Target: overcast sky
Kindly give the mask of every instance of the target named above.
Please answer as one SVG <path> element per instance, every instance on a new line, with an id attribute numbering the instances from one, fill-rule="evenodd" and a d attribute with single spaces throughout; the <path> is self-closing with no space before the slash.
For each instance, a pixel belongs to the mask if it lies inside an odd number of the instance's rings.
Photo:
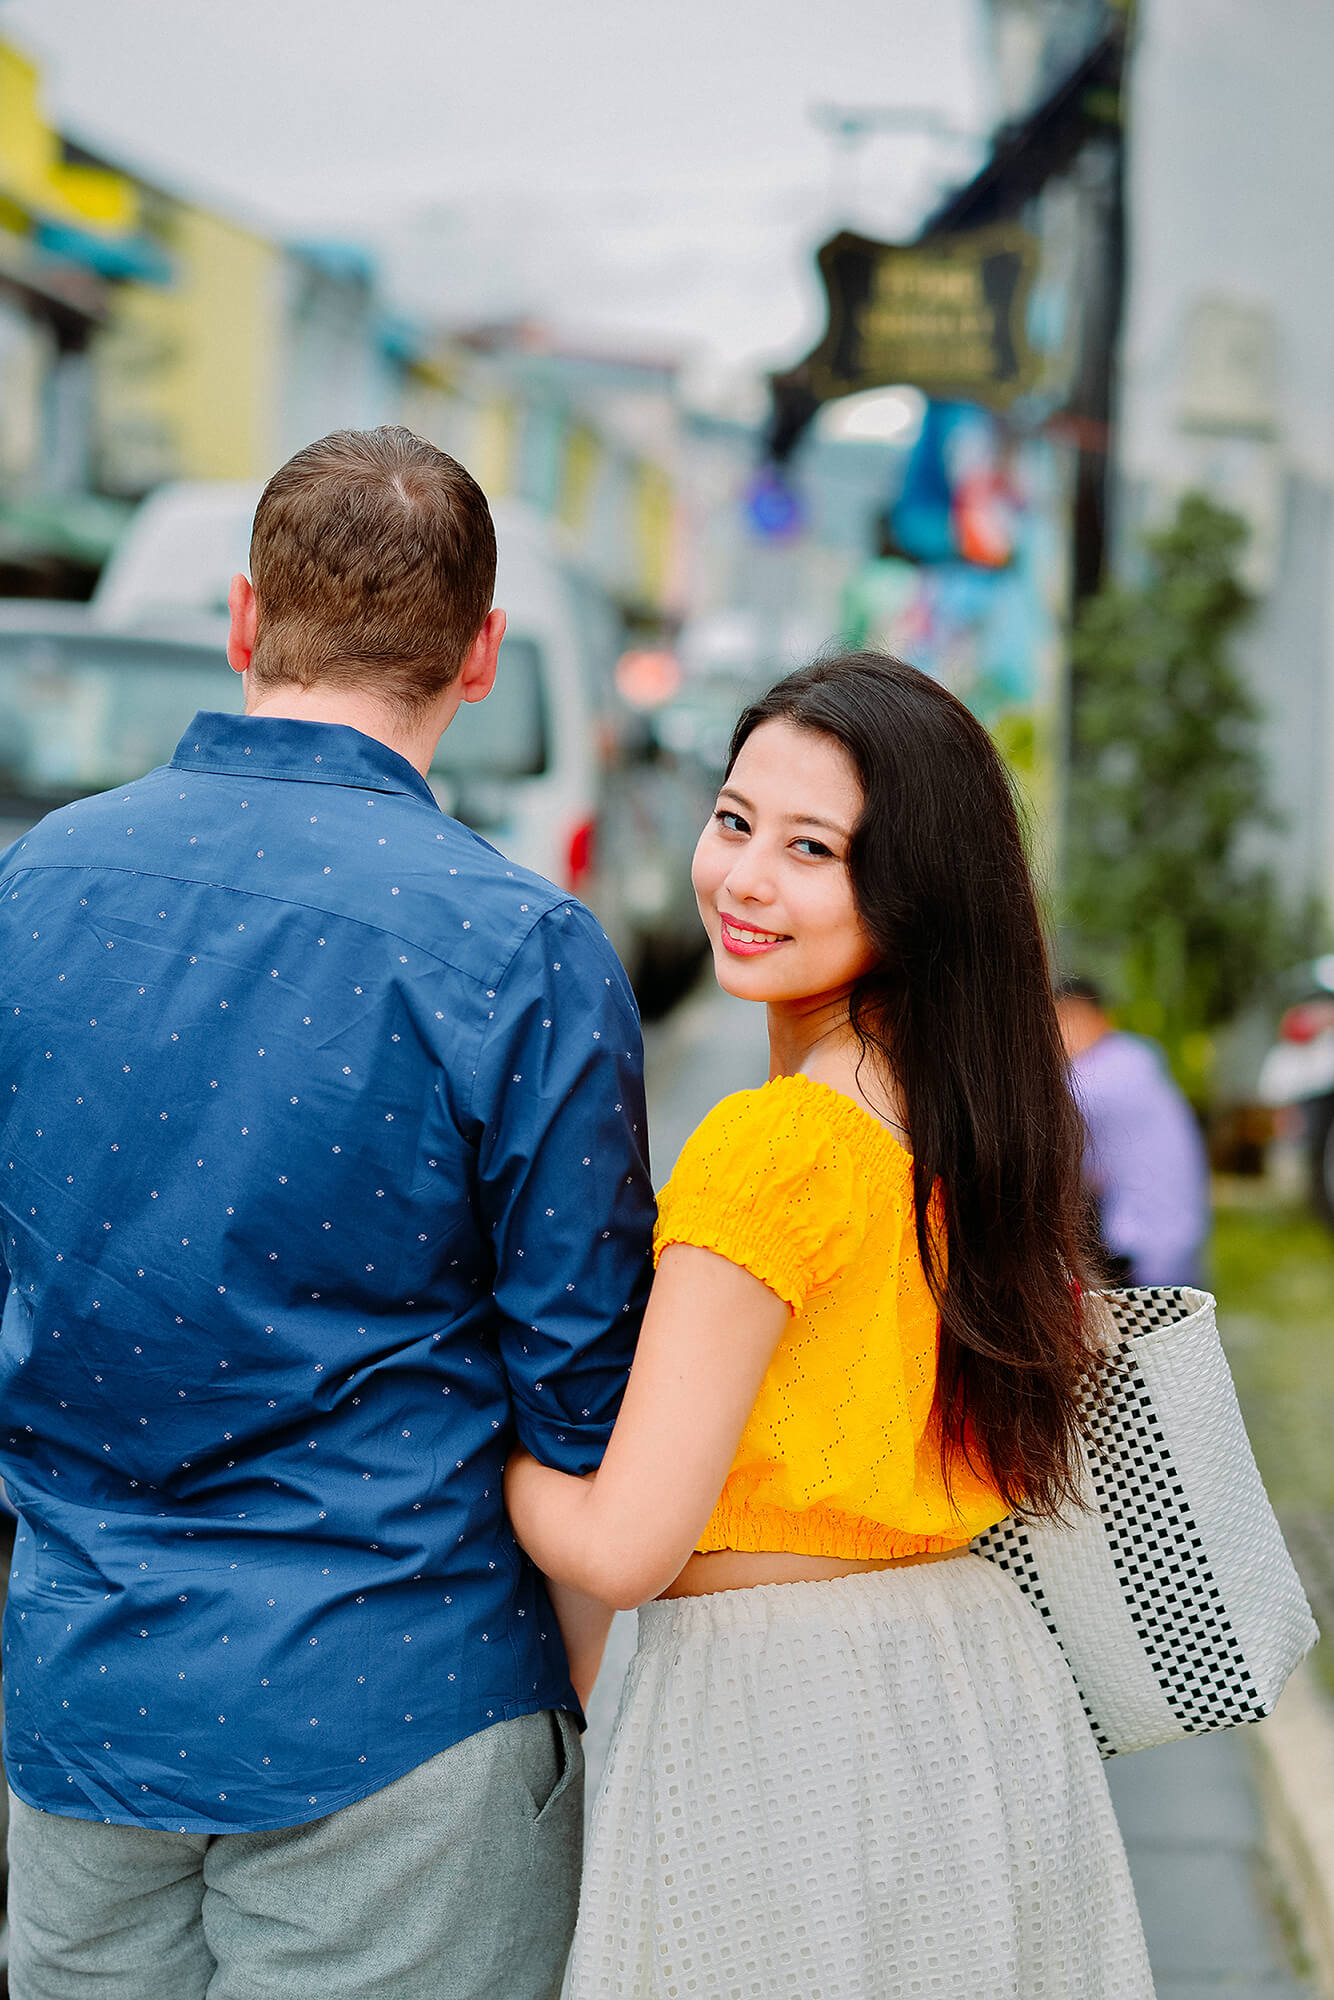
<path id="1" fill-rule="evenodd" d="M 872 137 L 839 187 L 830 142 L 813 126 L 809 107 L 818 103 L 927 107 L 979 138 L 987 121 L 980 0 L 373 0 L 0 0 L 0 31 L 42 61 L 48 110 L 70 134 L 165 183 L 224 203 L 286 234 L 347 234 L 379 248 L 390 287 L 405 306 L 458 322 L 528 311 L 580 336 L 708 356 L 721 367 L 796 359 L 823 323 L 809 253 L 835 217 L 887 235 L 907 234 L 950 182 L 966 177 L 980 158 L 979 145 L 901 132 Z"/>

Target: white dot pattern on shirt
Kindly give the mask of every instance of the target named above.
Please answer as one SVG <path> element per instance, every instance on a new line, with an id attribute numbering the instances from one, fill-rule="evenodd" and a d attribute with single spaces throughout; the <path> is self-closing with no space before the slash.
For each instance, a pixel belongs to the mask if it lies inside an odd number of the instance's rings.
<path id="1" fill-rule="evenodd" d="M 301 1091 L 289 1091 L 286 1096 L 286 1103 L 293 1112 L 303 1111 L 306 1093 Z M 266 1044 L 255 1044 L 255 1053 L 252 1060 L 258 1063 L 266 1060 L 272 1053 Z M 206 1166 L 206 1154 L 194 1155 L 193 1163 L 196 1170 L 203 1170 Z M 166 1108 L 157 1112 L 158 1121 L 163 1124 L 169 1124 L 172 1114 Z M 217 1006 L 219 1013 L 225 1015 L 232 1004 L 228 999 L 218 999 Z M 180 1240 L 180 1247 L 188 1251 L 194 1248 L 193 1237 L 183 1236 Z M 244 935 L 247 929 L 247 923 L 237 922 L 231 927 L 234 935 Z M 266 969 L 273 980 L 282 978 L 282 968 L 276 965 Z M 226 1285 L 218 1284 L 213 1287 L 216 1297 L 226 1297 L 228 1289 Z M 171 1029 L 168 1037 L 172 1044 L 179 1045 L 181 1038 L 179 1030 Z M 278 1262 L 280 1253 L 277 1249 L 264 1253 L 267 1261 Z M 252 1126 L 248 1123 L 239 1127 L 240 1136 L 249 1137 Z M 352 1064 L 339 1066 L 343 1075 L 350 1078 L 352 1074 Z M 142 1416 L 138 1418 L 139 1428 L 150 1428 L 148 1416 Z M 225 1726 L 226 1710 L 218 1712 L 217 1726 Z M 403 1718 L 405 1724 L 412 1721 L 414 1711 L 404 1709 Z M 318 1439 L 306 1440 L 308 1449 L 313 1452 L 317 1450 Z M 191 953 L 188 961 L 192 967 L 200 962 L 199 954 Z M 290 1178 L 287 1174 L 277 1176 L 279 1186 L 286 1186 Z M 218 1643 L 223 1646 L 230 1644 L 230 1634 L 222 1634 Z M 402 1038 L 395 1032 L 388 1037 L 391 1044 L 399 1044 Z M 220 1803 L 226 1803 L 230 1794 L 226 1792 L 220 1792 L 216 1794 Z M 413 1634 L 404 1632 L 401 1639 L 405 1645 L 411 1644 Z M 312 1016 L 306 1015 L 301 1017 L 303 1026 L 312 1027 Z M 154 1188 L 148 1191 L 153 1202 L 158 1200 L 160 1189 Z M 319 1635 L 310 1635 L 310 1645 L 315 1648 L 320 1644 Z M 116 949 L 117 940 L 108 938 L 105 942 L 108 950 Z M 487 999 L 496 999 L 496 988 L 486 988 Z M 392 1125 L 395 1121 L 395 1113 L 385 1113 L 385 1122 Z M 188 1593 L 179 1593 L 177 1599 L 182 1605 L 187 1604 Z M 341 1154 L 341 1148 L 336 1144 L 330 1148 L 330 1156 Z M 215 1090 L 219 1087 L 217 1078 L 208 1079 L 210 1089 Z M 554 961 L 553 970 L 559 973 L 563 968 L 563 961 Z M 142 1357 L 144 1349 L 136 1343 L 133 1351 L 136 1356 Z M 134 1479 L 129 1482 L 131 1490 L 138 1490 L 140 1480 Z M 264 849 L 255 849 L 254 853 L 257 860 L 263 860 Z M 423 1243 L 428 1240 L 425 1233 L 419 1231 L 416 1240 Z M 182 1315 L 177 1314 L 174 1323 L 179 1327 L 185 1323 Z M 191 1460 L 182 1460 L 181 1470 L 190 1470 Z M 149 1636 L 148 1628 L 135 1628 L 143 1638 Z M 175 1392 L 179 1400 L 186 1401 L 186 1391 L 180 1390 Z M 399 885 L 391 885 L 390 893 L 396 896 L 400 894 Z M 405 965 L 409 962 L 406 955 L 399 955 L 398 964 Z M 309 1726 L 313 1728 L 318 1726 L 318 1717 L 310 1717 Z M 104 1231 L 111 1231 L 113 1222 L 106 1220 L 103 1224 Z M 489 1643 L 492 1636 L 488 1633 L 482 1633 L 482 1643 Z M 462 928 L 466 930 L 472 930 L 471 920 L 464 920 Z M 226 1212 L 229 1217 L 235 1212 L 232 1204 L 226 1204 Z M 159 910 L 156 915 L 165 922 L 168 912 Z M 89 1028 L 97 1027 L 97 1017 L 90 1017 Z M 219 1359 L 218 1366 L 224 1370 L 229 1363 L 224 1359 Z M 139 998 L 147 997 L 146 988 L 138 988 Z M 550 1017 L 544 1017 L 544 1027 L 549 1029 L 552 1024 Z M 322 946 L 326 944 L 326 937 L 320 937 L 316 939 L 317 945 Z M 310 815 L 311 826 L 317 825 L 318 815 Z M 320 864 L 322 874 L 332 872 L 325 864 Z M 315 1372 L 323 1372 L 323 1363 L 315 1363 Z M 223 1441 L 231 1443 L 233 1433 L 227 1432 Z M 313 1805 L 317 1799 L 318 1794 L 311 1794 L 308 1802 Z M 539 1393 L 544 1393 L 546 1385 L 539 1382 L 537 1386 Z M 366 1263 L 365 1268 L 368 1273 L 373 1272 L 374 1264 Z M 437 1010 L 436 1019 L 444 1019 L 444 1010 Z M 187 1750 L 183 1747 L 178 1753 L 181 1758 L 186 1758 Z M 136 1267 L 140 1278 L 144 1278 L 144 1267 Z M 248 809 L 250 801 L 241 801 L 241 809 Z M 193 1530 L 185 1530 L 186 1538 L 193 1539 Z M 357 1676 L 358 1684 L 365 1685 L 365 1676 Z M 60 1329 L 51 1329 L 55 1338 L 60 1338 Z M 226 1461 L 229 1468 L 237 1463 L 236 1459 L 230 1459 Z M 496 1420 L 492 1420 L 492 1430 L 501 1428 Z M 442 1392 L 447 1396 L 450 1392 L 449 1385 L 445 1385 Z M 261 1760 L 267 1767 L 270 1763 L 270 1758 L 266 1756 Z M 127 1076 L 130 1072 L 130 1064 L 122 1067 Z M 525 914 L 529 914 L 529 906 L 525 903 L 522 907 Z M 274 1599 L 268 1599 L 268 1608 L 274 1608 Z M 473 1285 L 477 1285 L 478 1279 L 474 1277 L 468 1281 Z M 74 1176 L 67 1176 L 68 1184 L 73 1184 Z M 268 1677 L 264 1677 L 263 1686 L 269 1687 Z M 234 1571 L 238 1566 L 232 1562 L 228 1567 Z M 113 1142 L 112 1151 L 119 1151 L 118 1145 Z M 430 1162 L 432 1168 L 438 1164 L 433 1157 Z M 406 1440 L 411 1434 L 405 1430 L 402 1434 Z M 178 1677 L 183 1681 L 187 1678 L 183 1671 Z M 457 1464 L 462 1471 L 464 1462 L 460 1459 Z M 366 1762 L 364 1754 L 359 1756 L 360 1763 Z M 312 1298 L 319 1299 L 318 1292 L 310 1294 Z M 265 1331 L 272 1334 L 273 1326 L 268 1326 Z M 594 1031 L 595 1039 L 600 1039 L 599 1031 Z M 359 985 L 356 990 L 359 996 L 363 990 Z M 101 1302 L 94 1301 L 93 1305 L 95 1310 Z M 325 1222 L 324 1228 L 329 1229 L 332 1224 Z M 358 1603 L 364 1603 L 364 1598 L 358 1596 Z M 523 1073 L 516 1073 L 521 1083 Z M 384 1190 L 376 1190 L 377 1195 L 383 1194 Z M 489 1566 L 493 1571 L 496 1566 L 493 1562 Z M 574 1290 L 572 1285 L 566 1288 L 569 1292 Z M 521 1606 L 518 1614 L 523 1617 L 523 1611 Z M 456 1677 L 451 1673 L 449 1677 L 451 1681 Z M 144 1564 L 145 1572 L 150 1567 Z M 270 1402 L 269 1407 L 273 1408 L 274 1404 Z M 170 1188 L 167 1192 L 170 1199 Z"/>

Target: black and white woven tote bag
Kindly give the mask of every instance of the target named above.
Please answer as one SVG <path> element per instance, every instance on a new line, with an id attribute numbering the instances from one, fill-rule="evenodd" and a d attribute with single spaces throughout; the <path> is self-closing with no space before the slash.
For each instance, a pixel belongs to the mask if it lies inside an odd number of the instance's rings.
<path id="1" fill-rule="evenodd" d="M 973 1541 L 972 1548 L 1010 1574 L 1044 1619 L 1067 1658 L 1103 1757 L 1259 1719 L 1271 1712 L 1289 1675 L 1319 1634 L 1255 1464 L 1216 1327 L 1214 1299 L 1200 1290 L 1160 1287 L 1103 1293 L 1112 1324 L 1103 1371 L 1105 1396 L 1092 1418 L 1084 1487 L 1090 1509 L 1066 1524 L 1008 1518 Z"/>

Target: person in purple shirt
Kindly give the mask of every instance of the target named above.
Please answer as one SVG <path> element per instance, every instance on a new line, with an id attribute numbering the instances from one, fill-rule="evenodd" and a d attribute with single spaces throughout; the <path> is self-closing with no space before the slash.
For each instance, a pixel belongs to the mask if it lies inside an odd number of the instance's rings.
<path id="1" fill-rule="evenodd" d="M 1102 1241 L 1115 1271 L 1127 1283 L 1144 1286 L 1200 1284 L 1202 1248 L 1209 1229 L 1208 1166 L 1200 1129 L 1188 1103 L 1169 1072 L 1161 1050 L 1148 1039 L 1116 1029 L 1104 1010 L 1101 992 L 1091 980 L 1070 977 L 1059 984 L 1056 997 L 1058 1017 L 1071 1066 L 1073 1089 L 1087 1126 L 1085 1176 L 1097 1206 Z"/>

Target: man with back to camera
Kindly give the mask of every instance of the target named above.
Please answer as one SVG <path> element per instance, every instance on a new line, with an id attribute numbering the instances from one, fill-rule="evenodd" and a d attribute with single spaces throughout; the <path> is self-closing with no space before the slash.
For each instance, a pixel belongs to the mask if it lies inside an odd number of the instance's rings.
<path id="1" fill-rule="evenodd" d="M 443 728 L 493 684 L 505 613 L 491 607 L 496 541 L 485 497 L 464 469 L 403 429 L 337 433 L 301 451 L 270 480 L 255 515 L 251 583 L 233 580 L 228 658 L 245 682 L 245 715 L 198 714 L 167 768 L 50 816 L 0 859 L 4 1089 L 0 1102 L 0 1243 L 9 1278 L 0 1342 L 0 1468 L 20 1514 L 5 1628 L 12 1988 L 17 2000 L 66 2000 L 96 1978 L 106 1999 L 535 2000 L 557 1993 L 577 1901 L 582 1819 L 578 1703 L 543 1580 L 519 1553 L 501 1508 L 501 1469 L 516 1437 L 549 1463 L 579 1473 L 598 1465 L 620 1399 L 645 1296 L 651 1217 L 637 1013 L 617 960 L 588 912 L 439 812 L 424 777 Z"/>

